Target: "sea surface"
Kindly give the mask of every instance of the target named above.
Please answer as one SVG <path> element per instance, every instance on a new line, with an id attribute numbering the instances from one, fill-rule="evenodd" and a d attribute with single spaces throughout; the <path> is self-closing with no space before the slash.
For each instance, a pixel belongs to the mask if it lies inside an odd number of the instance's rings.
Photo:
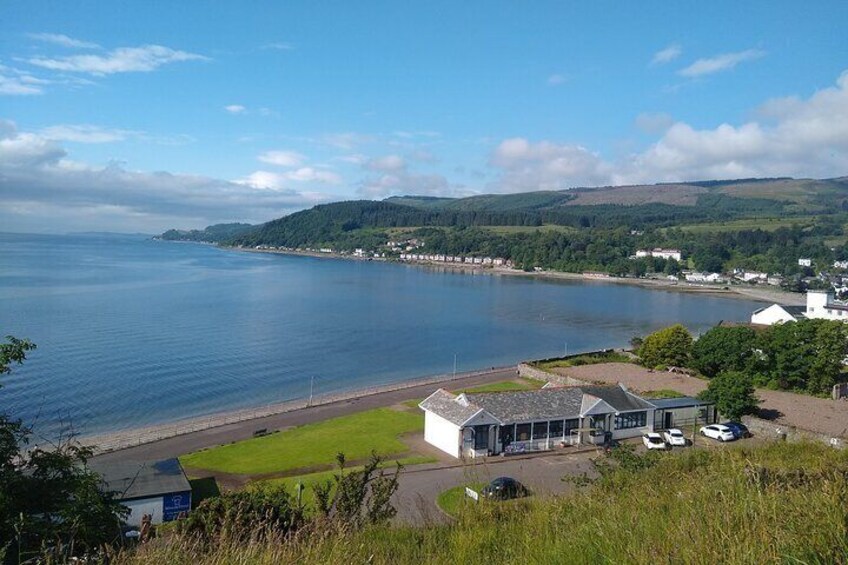
<path id="1" fill-rule="evenodd" d="M 626 346 L 631 338 L 679 321 L 697 333 L 723 320 L 746 320 L 759 304 L 746 300 L 674 292 L 599 282 L 558 281 L 443 270 L 377 262 L 339 260 L 231 251 L 200 244 L 155 241 L 146 236 L 94 234 L 65 236 L 0 234 L 0 334 L 29 338 L 38 345 L 24 365 L 0 377 L 0 409 L 25 419 L 47 435 L 68 424 L 84 434 L 103 433 L 307 397 L 313 376 L 316 395 L 453 372 L 464 371 L 601 348 Z"/>

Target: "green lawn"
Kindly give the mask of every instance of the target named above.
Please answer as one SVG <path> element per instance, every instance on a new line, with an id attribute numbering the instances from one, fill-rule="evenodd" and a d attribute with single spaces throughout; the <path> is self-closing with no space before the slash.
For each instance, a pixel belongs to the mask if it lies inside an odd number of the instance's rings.
<path id="1" fill-rule="evenodd" d="M 542 370 L 549 370 L 554 368 L 571 367 L 603 363 L 610 363 L 614 362 L 627 363 L 634 362 L 629 356 L 614 351 L 603 353 L 582 355 L 565 359 L 556 359 L 536 364 L 535 366 Z"/>
<path id="2" fill-rule="evenodd" d="M 466 495 L 465 491 L 466 485 L 479 493 L 486 483 L 480 482 L 473 482 L 463 485 L 453 487 L 442 492 L 437 496 L 436 503 L 440 509 L 452 516 L 457 516 L 463 505 L 470 504 L 476 504 L 471 498 Z"/>
<path id="3" fill-rule="evenodd" d="M 383 408 L 378 408 L 299 427 L 265 436 L 187 454 L 180 458 L 183 465 L 190 468 L 246 475 L 272 473 L 333 464 L 337 452 L 344 452 L 349 462 L 367 458 L 373 450 L 382 455 L 392 455 L 408 452 L 410 448 L 398 438 L 402 434 L 423 430 L 424 414 Z"/>
<path id="4" fill-rule="evenodd" d="M 302 498 L 302 503 L 306 506 L 311 505 L 314 500 L 312 486 L 332 479 L 337 470 L 333 469 L 309 474 L 258 481 L 251 484 L 251 488 L 274 487 L 283 486 L 296 497 L 296 484 L 301 483 L 304 487 Z M 412 456 L 388 460 L 382 463 L 380 467 L 393 468 L 396 461 L 405 466 L 436 462 L 436 458 L 424 456 Z M 346 468 L 346 472 L 359 471 L 364 467 L 359 465 Z"/>

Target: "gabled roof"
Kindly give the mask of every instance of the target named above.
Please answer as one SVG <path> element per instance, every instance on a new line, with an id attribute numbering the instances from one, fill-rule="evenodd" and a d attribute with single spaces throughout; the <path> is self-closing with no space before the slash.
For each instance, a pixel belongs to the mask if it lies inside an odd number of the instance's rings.
<path id="1" fill-rule="evenodd" d="M 95 458 L 89 462 L 89 466 L 101 475 L 104 490 L 118 493 L 118 499 L 124 500 L 153 497 L 160 495 L 190 491 L 191 487 L 177 458 L 173 458 L 157 461 L 138 461 L 128 460 L 101 462 Z"/>
<path id="2" fill-rule="evenodd" d="M 419 406 L 421 409 L 432 412 L 453 423 L 460 426 L 480 411 L 479 407 L 472 405 L 465 405 L 457 401 L 457 397 L 451 393 L 445 390 L 440 388 L 421 402 Z"/>
<path id="3" fill-rule="evenodd" d="M 462 426 L 476 415 L 482 413 L 503 424 L 535 421 L 578 418 L 590 414 L 654 409 L 653 405 L 619 386 L 581 386 L 552 388 L 528 391 L 514 391 L 490 393 L 468 393 L 456 396 L 440 388 L 418 405 L 421 409 L 435 413 L 458 426 Z"/>
<path id="4" fill-rule="evenodd" d="M 677 397 L 679 398 L 651 399 L 648 401 L 657 408 L 660 409 L 667 409 L 682 408 L 700 406 L 706 406 L 714 404 L 714 402 L 699 399 L 692 397 Z"/>
<path id="5" fill-rule="evenodd" d="M 466 395 L 469 401 L 485 410 L 497 419 L 505 423 L 562 418 L 579 418 L 583 392 L 577 387 L 564 387 L 527 391 L 514 391 L 495 393 L 479 393 Z"/>

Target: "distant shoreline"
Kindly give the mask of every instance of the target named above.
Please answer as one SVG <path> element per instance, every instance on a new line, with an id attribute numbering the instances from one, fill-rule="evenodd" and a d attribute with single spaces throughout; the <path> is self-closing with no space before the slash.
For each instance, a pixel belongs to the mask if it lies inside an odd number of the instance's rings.
<path id="1" fill-rule="evenodd" d="M 447 271 L 468 272 L 495 275 L 530 277 L 543 279 L 622 284 L 637 286 L 650 289 L 697 294 L 713 295 L 741 299 L 747 299 L 767 303 L 778 303 L 786 305 L 803 305 L 806 301 L 802 294 L 789 292 L 773 288 L 765 288 L 758 286 L 695 284 L 682 281 L 672 281 L 652 279 L 638 279 L 608 276 L 592 276 L 585 273 L 572 273 L 546 270 L 531 272 L 505 267 L 493 267 L 460 263 L 447 263 L 424 261 L 400 261 L 381 258 L 362 258 L 332 253 L 271 249 L 258 249 L 218 246 L 225 250 L 312 257 L 323 259 L 358 261 L 374 261 L 432 269 L 436 268 Z"/>

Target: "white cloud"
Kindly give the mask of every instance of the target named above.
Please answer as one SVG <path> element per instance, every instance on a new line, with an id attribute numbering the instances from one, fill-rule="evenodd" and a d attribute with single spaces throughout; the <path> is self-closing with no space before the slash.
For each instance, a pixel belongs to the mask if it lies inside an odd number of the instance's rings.
<path id="1" fill-rule="evenodd" d="M 273 42 L 267 44 L 263 46 L 263 49 L 272 50 L 289 51 L 294 49 L 294 47 L 291 43 L 285 42 Z"/>
<path id="2" fill-rule="evenodd" d="M 342 180 L 341 176 L 334 172 L 312 167 L 302 167 L 282 174 L 289 180 L 300 182 L 314 182 L 332 184 L 340 184 Z"/>
<path id="3" fill-rule="evenodd" d="M 128 137 L 138 135 L 139 132 L 125 130 L 104 128 L 97 126 L 85 124 L 79 125 L 57 125 L 48 127 L 43 129 L 39 132 L 41 136 L 54 141 L 67 141 L 81 143 L 90 143 L 94 144 L 115 142 L 124 140 Z"/>
<path id="4" fill-rule="evenodd" d="M 279 150 L 265 151 L 257 157 L 259 161 L 269 164 L 285 167 L 295 167 L 300 165 L 306 160 L 305 156 L 295 151 Z"/>
<path id="5" fill-rule="evenodd" d="M 690 77 L 698 77 L 726 70 L 732 69 L 740 63 L 755 60 L 765 56 L 766 52 L 758 49 L 750 49 L 745 51 L 722 54 L 714 57 L 698 59 L 693 63 L 678 72 L 681 76 Z"/>
<path id="6" fill-rule="evenodd" d="M 242 105 L 236 104 L 232 104 L 224 107 L 226 111 L 232 114 L 240 114 L 246 112 L 246 107 Z"/>
<path id="7" fill-rule="evenodd" d="M 555 73 L 549 76 L 547 80 L 547 84 L 553 86 L 559 85 L 564 83 L 567 81 L 567 77 L 562 74 Z"/>
<path id="8" fill-rule="evenodd" d="M 404 158 L 397 155 L 387 155 L 385 156 L 373 158 L 364 163 L 364 168 L 373 171 L 382 171 L 384 172 L 404 170 L 407 166 Z"/>
<path id="9" fill-rule="evenodd" d="M 403 171 L 395 173 L 389 173 L 362 181 L 357 193 L 366 198 L 383 198 L 393 195 L 450 195 L 452 188 L 445 177 L 441 175 L 422 175 L 412 174 Z"/>
<path id="10" fill-rule="evenodd" d="M 651 65 L 661 65 L 666 64 L 678 58 L 682 53 L 682 49 L 680 45 L 676 44 L 672 44 L 655 53 L 652 58 Z"/>
<path id="11" fill-rule="evenodd" d="M 146 45 L 138 47 L 124 47 L 115 49 L 104 55 L 75 55 L 59 57 L 34 57 L 27 60 L 30 64 L 52 70 L 85 73 L 96 75 L 104 75 L 128 72 L 148 72 L 156 69 L 163 65 L 176 62 L 199 60 L 204 61 L 210 59 L 201 55 L 157 45 Z"/>
<path id="12" fill-rule="evenodd" d="M 374 138 L 373 136 L 351 132 L 343 132 L 339 133 L 332 133 L 322 136 L 319 141 L 327 145 L 345 150 L 352 150 L 359 146 L 373 142 Z"/>
<path id="13" fill-rule="evenodd" d="M 87 49 L 97 49 L 101 47 L 98 44 L 91 42 L 75 39 L 63 34 L 45 33 L 32 33 L 26 35 L 32 39 L 57 45 L 68 48 Z"/>
<path id="14" fill-rule="evenodd" d="M 331 171 L 309 167 L 302 167 L 291 171 L 281 172 L 276 172 L 260 170 L 252 173 L 246 177 L 235 181 L 235 182 L 252 186 L 256 188 L 277 190 L 289 187 L 293 183 L 312 183 L 338 185 L 342 182 L 341 176 Z"/>
<path id="15" fill-rule="evenodd" d="M 768 119 L 738 125 L 722 124 L 710 129 L 696 129 L 685 122 L 676 122 L 667 127 L 659 139 L 644 150 L 617 161 L 608 161 L 579 145 L 542 141 L 534 143 L 522 138 L 506 139 L 495 148 L 490 157 L 490 165 L 500 172 L 499 178 L 488 187 L 493 191 L 508 192 L 564 188 L 589 185 L 671 182 L 699 179 L 722 179 L 783 176 L 825 178 L 845 175 L 848 170 L 848 70 L 838 78 L 835 86 L 818 91 L 807 99 L 789 98 L 767 101 L 758 114 Z M 666 116 L 653 116 L 642 121 L 667 122 Z"/>
<path id="16" fill-rule="evenodd" d="M 670 114 L 660 112 L 658 113 L 645 112 L 638 114 L 635 120 L 636 127 L 646 133 L 651 134 L 656 134 L 664 132 L 673 125 L 674 120 Z"/>
<path id="17" fill-rule="evenodd" d="M 0 71 L 0 95 L 38 95 L 44 93 L 40 82 L 34 82 L 28 79 L 26 75 L 20 76 L 7 76 Z"/>
<path id="18" fill-rule="evenodd" d="M 66 150 L 56 142 L 34 133 L 18 131 L 13 123 L 0 120 L 0 226 L 20 231 L 91 229 L 156 232 L 172 227 L 201 227 L 213 223 L 236 220 L 254 222 L 264 221 L 330 199 L 327 195 L 282 188 L 278 190 L 258 190 L 250 186 L 197 175 L 134 171 L 116 164 L 100 167 L 70 160 Z"/>

